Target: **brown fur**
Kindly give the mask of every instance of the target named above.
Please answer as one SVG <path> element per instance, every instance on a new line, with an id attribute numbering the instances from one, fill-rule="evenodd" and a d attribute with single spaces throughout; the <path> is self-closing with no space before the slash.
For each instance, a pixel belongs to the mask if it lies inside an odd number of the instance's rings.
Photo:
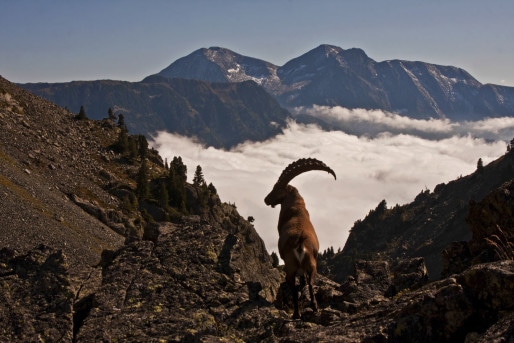
<path id="1" fill-rule="evenodd" d="M 317 311 L 317 304 L 313 289 L 313 283 L 316 276 L 316 263 L 319 247 L 319 242 L 303 199 L 295 187 L 287 185 L 281 194 L 281 207 L 278 226 L 279 236 L 279 244 L 278 242 L 279 253 L 284 262 L 284 268 L 286 275 L 286 282 L 289 286 L 293 294 L 294 311 L 293 318 L 299 318 L 298 297 L 298 290 L 296 286 L 296 275 L 306 280 L 300 280 L 308 283 L 311 300 L 311 305 L 314 311 Z M 302 261 L 298 261 L 298 256 L 303 252 L 304 256 Z"/>
<path id="2" fill-rule="evenodd" d="M 267 205 L 274 207 L 279 204 L 281 205 L 278 224 L 279 238 L 278 248 L 280 256 L 284 262 L 284 268 L 286 275 L 286 282 L 289 286 L 293 295 L 294 311 L 293 318 L 300 318 L 298 304 L 298 290 L 296 286 L 296 277 L 300 276 L 300 287 L 308 283 L 312 308 L 316 313 L 318 309 L 313 289 L 313 283 L 317 273 L 316 268 L 316 263 L 319 247 L 319 242 L 303 199 L 296 188 L 288 184 L 293 178 L 305 172 L 313 170 L 320 170 L 328 172 L 336 178 L 335 172 L 321 161 L 313 158 L 302 158 L 292 163 L 285 168 L 271 191 L 264 200 Z"/>

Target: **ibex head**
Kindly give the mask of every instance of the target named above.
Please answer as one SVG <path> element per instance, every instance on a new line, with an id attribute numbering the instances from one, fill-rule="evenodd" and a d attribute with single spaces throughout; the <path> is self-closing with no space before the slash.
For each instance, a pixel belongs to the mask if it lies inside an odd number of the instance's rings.
<path id="1" fill-rule="evenodd" d="M 295 177 L 305 172 L 313 170 L 324 170 L 331 174 L 336 178 L 335 172 L 323 162 L 313 158 L 302 158 L 288 165 L 284 170 L 270 193 L 264 199 L 266 205 L 274 207 L 277 205 L 282 203 L 284 199 L 291 190 L 292 186 L 288 186 L 288 183 Z"/>

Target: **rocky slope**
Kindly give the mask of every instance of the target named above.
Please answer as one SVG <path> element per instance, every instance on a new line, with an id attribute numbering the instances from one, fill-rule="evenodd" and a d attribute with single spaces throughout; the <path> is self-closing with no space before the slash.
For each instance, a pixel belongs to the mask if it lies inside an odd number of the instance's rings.
<path id="1" fill-rule="evenodd" d="M 110 129 L 85 121 L 76 121 L 71 113 L 53 104 L 36 97 L 27 92 L 0 78 L 0 195 L 1 200 L 0 233 L 0 246 L 23 250 L 42 244 L 50 245 L 57 249 L 62 249 L 67 255 L 72 257 L 69 262 L 72 267 L 90 265 L 98 261 L 98 257 L 103 249 L 112 249 L 120 246 L 124 242 L 124 237 L 116 233 L 99 220 L 85 212 L 70 199 L 73 195 L 99 203 L 114 210 L 119 207 L 119 202 L 101 187 L 116 175 L 108 161 L 114 158 L 114 154 L 106 148 L 110 139 L 115 140 L 116 134 L 112 135 Z"/>
<path id="2" fill-rule="evenodd" d="M 221 203 L 212 186 L 184 183 L 177 170 L 184 170 L 178 158 L 167 167 L 152 150 L 140 155 L 123 154 L 117 141 L 123 131 L 111 121 L 77 120 L 73 114 L 26 92 L 0 78 L 0 227 L 0 342 L 53 341 L 71 342 L 114 341 L 223 342 L 475 342 L 508 341 L 514 339 L 514 281 L 512 207 L 513 181 L 483 191 L 486 196 L 472 204 L 468 219 L 473 239 L 458 239 L 469 242 L 448 246 L 444 254 L 445 278 L 430 283 L 423 258 L 387 258 L 354 261 L 352 275 L 338 282 L 320 275 L 315 285 L 320 311 L 316 314 L 306 307 L 306 295 L 302 296 L 302 320 L 291 320 L 291 297 L 282 281 L 284 277 L 280 267 L 274 268 L 262 241 L 251 224 L 239 215 L 234 205 Z M 183 188 L 183 207 L 174 207 L 172 199 L 154 198 L 160 185 L 179 180 Z M 485 167 L 486 174 L 512 173 L 504 165 L 506 157 Z M 151 180 L 145 193 L 142 180 Z M 138 201 L 129 200 L 136 193 Z"/>

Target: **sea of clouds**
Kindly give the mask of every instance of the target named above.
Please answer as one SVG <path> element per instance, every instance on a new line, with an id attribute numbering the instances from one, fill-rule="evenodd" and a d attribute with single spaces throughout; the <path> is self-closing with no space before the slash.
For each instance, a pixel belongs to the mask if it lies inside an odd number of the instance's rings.
<path id="1" fill-rule="evenodd" d="M 190 183 L 197 165 L 201 166 L 207 183 L 213 182 L 223 202 L 234 203 L 242 217 L 254 216 L 254 227 L 263 239 L 269 251 L 277 251 L 278 233 L 276 229 L 279 209 L 265 206 L 263 199 L 272 188 L 283 169 L 290 163 L 302 157 L 312 157 L 322 160 L 337 173 L 337 181 L 327 172 L 313 171 L 297 176 L 291 183 L 298 188 L 305 200 L 320 241 L 321 252 L 331 246 L 336 249 L 344 247 L 349 231 L 356 220 L 362 219 L 384 199 L 390 207 L 411 202 L 418 193 L 471 173 L 476 169 L 478 159 L 482 158 L 484 165 L 506 153 L 506 145 L 514 136 L 514 117 L 495 118 L 472 122 L 454 122 L 444 119 L 421 120 L 382 111 L 350 110 L 339 107 L 315 107 L 307 109 L 298 109 L 298 113 L 307 113 L 322 119 L 338 130 L 326 131 L 315 125 L 301 125 L 292 120 L 282 134 L 263 142 L 248 142 L 228 151 L 203 146 L 193 139 L 165 132 L 158 132 L 150 144 L 169 160 L 180 155 L 188 168 L 188 178 Z"/>

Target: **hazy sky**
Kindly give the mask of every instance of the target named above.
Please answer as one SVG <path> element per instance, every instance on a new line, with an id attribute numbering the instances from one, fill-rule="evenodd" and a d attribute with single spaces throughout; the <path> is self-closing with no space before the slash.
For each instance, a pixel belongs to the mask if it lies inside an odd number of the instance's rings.
<path id="1" fill-rule="evenodd" d="M 203 47 L 221 46 L 241 54 L 265 60 L 280 65 L 322 44 L 331 44 L 346 49 L 354 47 L 362 48 L 373 60 L 380 61 L 391 59 L 418 60 L 437 64 L 458 66 L 465 69 L 481 82 L 514 86 L 514 1 L 502 0 L 390 0 L 361 0 L 357 1 L 327 0 L 181 0 L 177 1 L 161 0 L 90 0 L 86 1 L 70 0 L 0 0 L 0 75 L 14 82 L 52 82 L 78 80 L 111 79 L 131 81 L 138 81 L 165 68 L 175 60 Z"/>

